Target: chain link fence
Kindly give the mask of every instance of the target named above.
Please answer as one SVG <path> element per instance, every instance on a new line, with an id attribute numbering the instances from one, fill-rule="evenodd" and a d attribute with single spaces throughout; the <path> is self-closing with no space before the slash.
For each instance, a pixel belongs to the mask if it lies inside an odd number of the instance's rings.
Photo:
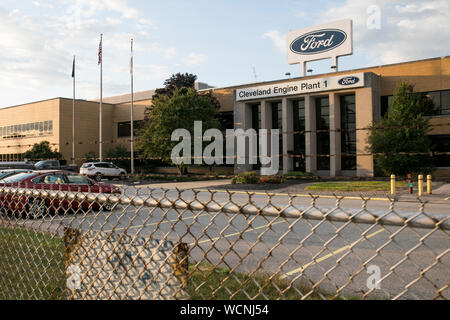
<path id="1" fill-rule="evenodd" d="M 119 186 L 106 193 L 83 192 L 72 189 L 63 191 L 56 185 L 48 190 L 0 186 L 0 299 L 181 299 L 196 300 L 353 299 L 446 299 L 450 298 L 449 247 L 449 205 L 416 201 L 402 202 L 395 200 L 332 196 L 261 194 L 198 190 L 167 190 Z"/>

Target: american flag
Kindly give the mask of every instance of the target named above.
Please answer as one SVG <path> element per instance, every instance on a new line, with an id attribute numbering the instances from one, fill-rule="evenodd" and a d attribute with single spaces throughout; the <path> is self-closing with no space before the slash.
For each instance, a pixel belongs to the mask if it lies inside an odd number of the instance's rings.
<path id="1" fill-rule="evenodd" d="M 99 66 L 102 62 L 102 34 L 101 36 L 98 52 L 98 64 Z"/>

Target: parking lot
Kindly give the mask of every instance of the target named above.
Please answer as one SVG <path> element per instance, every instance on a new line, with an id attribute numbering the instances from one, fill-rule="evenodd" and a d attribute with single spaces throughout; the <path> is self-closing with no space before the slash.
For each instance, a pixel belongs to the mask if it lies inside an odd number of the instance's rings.
<path id="1" fill-rule="evenodd" d="M 192 190 L 174 190 L 126 188 L 122 197 L 133 201 L 118 204 L 112 212 L 100 210 L 47 216 L 44 220 L 26 221 L 17 220 L 14 224 L 62 234 L 65 227 L 128 235 L 134 238 L 168 240 L 189 245 L 189 263 L 206 263 L 245 273 L 268 273 L 290 282 L 299 280 L 308 282 L 330 292 L 340 291 L 351 296 L 367 292 L 368 267 L 375 265 L 381 269 L 381 288 L 374 291 L 370 296 L 374 298 L 407 298 L 430 299 L 435 297 L 436 292 L 450 283 L 448 268 L 450 264 L 448 230 L 436 228 L 415 228 L 375 223 L 359 223 L 341 220 L 345 216 L 361 217 L 365 215 L 393 220 L 393 218 L 411 219 L 419 224 L 428 224 L 432 220 L 448 222 L 444 207 L 440 204 L 401 203 L 377 200 L 338 199 L 331 197 L 299 197 L 252 195 L 241 193 L 215 192 Z M 199 203 L 215 210 L 197 210 Z M 449 298 L 448 288 L 443 291 L 442 296 Z M 240 208 L 243 212 L 232 212 L 231 208 Z M 152 201 L 161 205 L 148 205 Z M 297 210 L 298 214 L 293 214 L 292 208 Z"/>

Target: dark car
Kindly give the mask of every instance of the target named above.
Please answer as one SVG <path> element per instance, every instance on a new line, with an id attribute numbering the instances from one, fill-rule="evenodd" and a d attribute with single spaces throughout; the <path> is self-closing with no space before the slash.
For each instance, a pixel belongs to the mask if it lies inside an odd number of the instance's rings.
<path id="1" fill-rule="evenodd" d="M 33 171 L 35 172 L 21 173 L 17 174 L 4 179 L 0 180 L 0 188 L 22 188 L 38 190 L 62 191 L 88 193 L 109 194 L 120 195 L 120 189 L 112 185 L 97 182 L 91 179 L 69 171 Z M 6 194 L 0 191 L 0 209 L 8 212 L 18 213 L 23 216 L 35 219 L 41 218 L 48 213 L 57 213 L 60 211 L 75 210 L 73 211 L 83 210 L 83 211 L 92 209 L 97 210 L 103 209 L 108 211 L 113 209 L 112 205 L 108 203 L 91 202 L 87 199 L 80 203 L 75 200 L 65 199 L 35 198 L 26 195 Z"/>
<path id="2" fill-rule="evenodd" d="M 35 165 L 32 163 L 28 161 L 25 161 L 21 162 L 0 162 L 0 168 L 1 170 L 8 169 L 24 169 L 35 170 Z"/>
<path id="3" fill-rule="evenodd" d="M 78 172 L 78 169 L 76 165 L 67 165 L 65 161 L 61 160 L 45 160 L 37 162 L 34 166 L 35 166 L 35 170 L 62 170 L 69 171 Z"/>

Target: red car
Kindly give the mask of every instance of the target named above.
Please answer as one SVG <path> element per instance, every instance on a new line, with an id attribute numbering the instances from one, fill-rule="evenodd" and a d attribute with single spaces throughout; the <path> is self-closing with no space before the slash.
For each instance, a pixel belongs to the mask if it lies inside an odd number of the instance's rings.
<path id="1" fill-rule="evenodd" d="M 97 182 L 91 179 L 69 171 L 37 171 L 29 173 L 21 173 L 11 176 L 0 181 L 0 190 L 2 187 L 25 188 L 39 190 L 53 190 L 74 192 L 108 194 L 121 195 L 120 189 L 112 185 Z M 91 209 L 98 210 L 102 209 L 108 211 L 113 209 L 113 205 L 109 203 L 104 203 L 90 202 L 87 200 L 80 203 L 74 200 L 65 200 L 45 198 L 33 198 L 29 196 L 5 194 L 0 191 L 0 210 L 2 211 L 18 213 L 25 217 L 36 219 L 41 218 L 48 213 L 56 213 L 60 211 L 75 210 L 87 210 Z"/>

